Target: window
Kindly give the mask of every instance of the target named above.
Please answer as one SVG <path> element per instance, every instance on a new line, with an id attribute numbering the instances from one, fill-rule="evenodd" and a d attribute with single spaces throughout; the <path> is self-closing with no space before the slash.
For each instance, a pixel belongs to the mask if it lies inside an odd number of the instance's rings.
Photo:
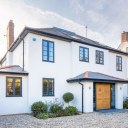
<path id="1" fill-rule="evenodd" d="M 43 40 L 42 45 L 42 49 L 43 61 L 50 62 L 54 62 L 54 42 L 48 41 L 47 40 Z"/>
<path id="2" fill-rule="evenodd" d="M 96 50 L 96 64 L 104 64 L 104 53 L 105 52 L 101 51 Z"/>
<path id="3" fill-rule="evenodd" d="M 122 57 L 120 56 L 116 56 L 116 70 L 118 71 L 122 71 Z"/>
<path id="4" fill-rule="evenodd" d="M 54 96 L 54 79 L 50 78 L 43 78 L 43 96 Z"/>
<path id="5" fill-rule="evenodd" d="M 6 95 L 7 97 L 11 97 L 22 96 L 22 78 L 12 77 L 7 77 L 6 80 L 6 89 L 7 87 L 6 91 Z"/>
<path id="6" fill-rule="evenodd" d="M 89 62 L 89 49 L 84 47 L 79 47 L 79 59 L 80 61 Z"/>

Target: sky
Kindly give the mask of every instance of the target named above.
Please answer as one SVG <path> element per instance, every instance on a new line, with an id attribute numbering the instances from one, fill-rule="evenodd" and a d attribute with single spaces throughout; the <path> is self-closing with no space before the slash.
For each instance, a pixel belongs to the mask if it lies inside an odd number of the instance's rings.
<path id="1" fill-rule="evenodd" d="M 7 40 L 5 34 L 6 36 L 7 25 L 10 19 L 14 21 L 15 27 L 15 40 L 25 26 L 39 28 L 53 27 L 57 27 L 72 31 L 83 36 L 86 36 L 86 31 L 85 26 L 87 26 L 88 27 L 87 32 L 87 37 L 91 39 L 112 47 L 117 48 L 120 43 L 121 37 L 121 33 L 124 31 L 128 31 L 128 0 L 0 0 L 0 59 L 6 52 L 6 44 Z"/>

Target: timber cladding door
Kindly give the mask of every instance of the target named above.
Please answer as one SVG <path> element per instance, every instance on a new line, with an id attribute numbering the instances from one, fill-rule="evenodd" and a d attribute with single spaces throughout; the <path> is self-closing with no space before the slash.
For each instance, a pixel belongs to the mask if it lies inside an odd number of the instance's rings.
<path id="1" fill-rule="evenodd" d="M 110 97 L 111 93 L 110 88 L 110 84 L 102 83 L 97 83 L 96 86 L 96 108 L 97 110 L 104 109 L 110 109 L 111 105 L 110 104 L 111 95 Z"/>

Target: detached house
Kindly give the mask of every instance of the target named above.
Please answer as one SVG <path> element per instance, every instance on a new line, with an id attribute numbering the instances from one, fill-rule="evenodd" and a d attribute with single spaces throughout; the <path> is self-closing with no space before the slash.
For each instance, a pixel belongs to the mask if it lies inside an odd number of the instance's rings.
<path id="1" fill-rule="evenodd" d="M 25 27 L 16 40 L 14 42 L 14 25 L 12 21 L 10 21 L 8 27 L 8 35 L 7 33 L 8 41 L 8 50 L 5 56 L 1 59 L 0 64 L 1 64 L 0 73 L 0 115 L 12 114 L 27 113 L 31 112 L 30 108 L 32 104 L 37 101 L 42 101 L 46 102 L 53 101 L 56 97 L 62 102 L 62 97 L 65 92 L 72 92 L 75 97 L 71 104 L 77 107 L 79 111 L 86 112 L 92 112 L 95 110 L 116 108 L 117 109 L 123 109 L 123 99 L 128 96 L 127 75 L 128 73 L 127 69 L 128 57 L 128 53 L 124 51 L 118 50 L 81 36 L 69 31 L 54 27 L 52 28 L 33 28 Z M 127 40 L 128 34 L 125 34 L 125 43 Z M 124 42 L 120 43 L 123 44 Z"/>

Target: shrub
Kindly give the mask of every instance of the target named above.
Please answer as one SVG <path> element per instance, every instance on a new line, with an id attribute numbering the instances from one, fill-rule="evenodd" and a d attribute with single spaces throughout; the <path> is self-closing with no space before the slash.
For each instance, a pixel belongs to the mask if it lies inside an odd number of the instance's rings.
<path id="1" fill-rule="evenodd" d="M 56 117 L 59 117 L 66 116 L 65 110 L 61 110 L 56 113 Z"/>
<path id="2" fill-rule="evenodd" d="M 123 106 L 123 108 L 126 109 L 128 109 L 128 97 L 125 101 L 124 99 Z"/>
<path id="3" fill-rule="evenodd" d="M 69 106 L 65 108 L 65 114 L 68 116 L 77 115 L 78 113 L 78 111 L 76 107 L 72 106 Z"/>
<path id="4" fill-rule="evenodd" d="M 48 116 L 49 118 L 53 118 L 57 117 L 57 115 L 53 113 L 49 113 Z"/>
<path id="5" fill-rule="evenodd" d="M 50 107 L 50 112 L 55 114 L 64 109 L 63 108 L 60 104 L 52 104 Z"/>
<path id="6" fill-rule="evenodd" d="M 74 97 L 72 93 L 68 92 L 63 95 L 63 100 L 67 103 L 68 103 L 74 99 Z"/>
<path id="7" fill-rule="evenodd" d="M 31 109 L 33 116 L 35 116 L 35 118 L 38 114 L 42 113 L 46 113 L 47 111 L 47 105 L 41 101 L 37 102 L 36 102 L 32 104 Z"/>
<path id="8" fill-rule="evenodd" d="M 47 119 L 49 117 L 47 113 L 39 113 L 37 116 L 38 119 Z"/>

